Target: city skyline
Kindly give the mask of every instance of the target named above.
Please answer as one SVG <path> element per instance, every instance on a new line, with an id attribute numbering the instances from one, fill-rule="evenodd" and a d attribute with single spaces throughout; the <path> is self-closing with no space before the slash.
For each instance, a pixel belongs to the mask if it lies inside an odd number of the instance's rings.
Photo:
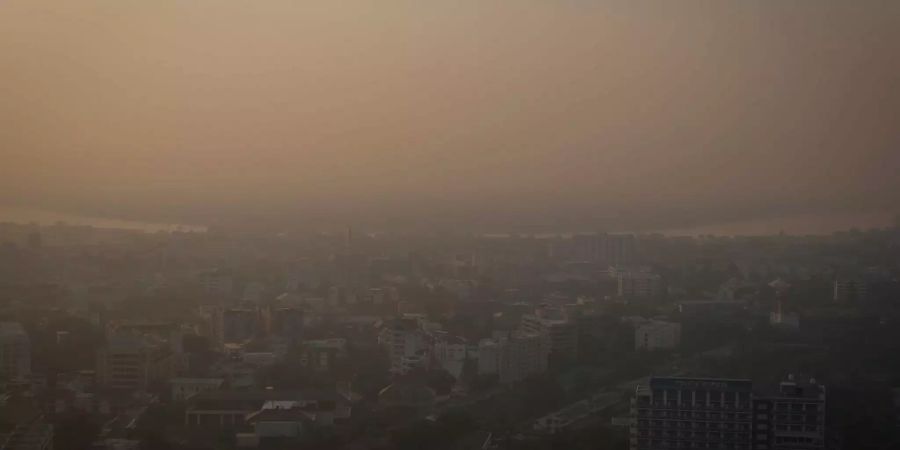
<path id="1" fill-rule="evenodd" d="M 582 0 L 445 1 L 1 0 L 0 5 L 0 450 L 878 450 L 900 446 L 900 1 Z"/>

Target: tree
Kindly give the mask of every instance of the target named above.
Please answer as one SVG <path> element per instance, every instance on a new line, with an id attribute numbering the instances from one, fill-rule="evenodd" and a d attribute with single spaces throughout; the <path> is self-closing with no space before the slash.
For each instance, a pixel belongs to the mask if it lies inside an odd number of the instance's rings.
<path id="1" fill-rule="evenodd" d="M 93 422 L 87 414 L 79 413 L 62 418 L 55 423 L 54 443 L 54 449 L 59 450 L 82 450 L 90 447 L 100 430 L 99 424 Z"/>
<path id="2" fill-rule="evenodd" d="M 525 380 L 517 387 L 516 391 L 520 393 L 521 405 L 520 411 L 528 415 L 539 415 L 550 411 L 563 405 L 566 397 L 564 388 L 559 384 L 555 378 L 548 376 L 535 376 Z"/>

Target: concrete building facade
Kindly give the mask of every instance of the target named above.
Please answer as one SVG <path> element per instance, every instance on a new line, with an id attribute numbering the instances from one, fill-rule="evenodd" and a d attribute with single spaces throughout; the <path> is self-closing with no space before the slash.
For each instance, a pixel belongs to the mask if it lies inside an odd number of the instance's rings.
<path id="1" fill-rule="evenodd" d="M 753 420 L 752 413 L 752 384 L 750 380 L 711 379 L 697 378 L 664 378 L 654 377 L 646 384 L 637 387 L 635 396 L 632 400 L 631 411 L 634 422 L 630 431 L 631 450 L 680 449 L 717 449 L 750 450 Z"/>
<path id="2" fill-rule="evenodd" d="M 635 350 L 669 350 L 677 348 L 680 344 L 681 334 L 681 324 L 677 323 L 651 319 L 642 324 L 635 324 Z"/>
<path id="3" fill-rule="evenodd" d="M 635 299 L 646 299 L 659 297 L 662 293 L 662 279 L 660 275 L 652 272 L 641 272 L 624 272 L 617 274 L 618 294 L 621 297 Z"/>
<path id="4" fill-rule="evenodd" d="M 529 376 L 544 373 L 548 367 L 548 354 L 547 341 L 544 336 L 532 333 L 514 332 L 506 335 L 498 336 L 493 339 L 484 339 L 479 343 L 478 358 L 478 374 L 483 375 L 496 374 L 502 383 L 511 383 L 523 380 Z"/>
<path id="5" fill-rule="evenodd" d="M 522 315 L 520 329 L 524 335 L 539 335 L 546 341 L 545 345 L 551 356 L 559 359 L 570 360 L 577 356 L 578 344 L 578 329 L 575 321 L 569 319 L 568 314 L 563 309 L 541 306 L 535 310 L 534 314 Z"/>
<path id="6" fill-rule="evenodd" d="M 790 376 L 773 389 L 755 389 L 751 380 L 662 377 L 653 377 L 645 384 L 638 386 L 631 404 L 630 448 L 634 450 L 679 449 L 786 450 L 825 450 L 826 389 L 813 379 L 801 382 Z"/>

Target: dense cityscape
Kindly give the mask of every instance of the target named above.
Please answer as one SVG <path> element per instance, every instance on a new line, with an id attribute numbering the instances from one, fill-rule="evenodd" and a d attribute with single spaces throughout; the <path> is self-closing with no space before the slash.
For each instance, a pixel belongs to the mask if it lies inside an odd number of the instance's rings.
<path id="1" fill-rule="evenodd" d="M 900 450 L 900 0 L 683 1 L 559 0 L 466 1 L 276 0 L 0 0 L 0 450 Z"/>
<path id="2" fill-rule="evenodd" d="M 709 236 L 596 233 L 549 235 L 390 234 L 347 229 L 315 234 L 229 232 L 225 230 L 150 232 L 61 224 L 46 225 L 0 223 L 0 273 L 3 449 L 634 449 L 679 448 L 772 449 L 890 448 L 900 444 L 900 306 L 900 228 L 854 230 L 827 235 Z"/>

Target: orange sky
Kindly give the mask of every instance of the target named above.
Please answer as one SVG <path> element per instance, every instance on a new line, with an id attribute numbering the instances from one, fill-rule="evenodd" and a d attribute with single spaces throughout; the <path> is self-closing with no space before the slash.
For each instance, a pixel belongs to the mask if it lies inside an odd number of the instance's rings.
<path id="1" fill-rule="evenodd" d="M 147 2 L 3 0 L 0 11 L 0 204 L 120 217 L 201 223 L 225 221 L 289 221 L 293 223 L 355 223 L 389 226 L 445 225 L 502 228 L 676 227 L 795 214 L 896 211 L 900 160 L 900 1 L 701 2 L 473 1 L 304 2 L 172 1 Z"/>

